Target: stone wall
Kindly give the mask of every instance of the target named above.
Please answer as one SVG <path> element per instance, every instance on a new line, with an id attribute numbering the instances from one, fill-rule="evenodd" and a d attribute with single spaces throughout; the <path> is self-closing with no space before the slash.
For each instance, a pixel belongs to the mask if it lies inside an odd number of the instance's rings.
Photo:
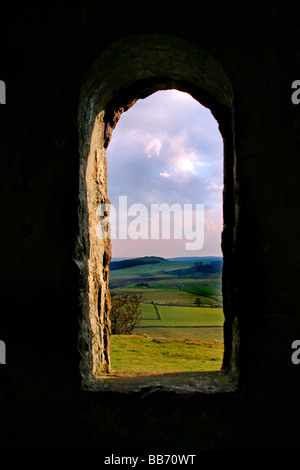
<path id="1" fill-rule="evenodd" d="M 223 241 L 225 284 L 224 300 L 226 321 L 225 328 L 225 341 L 224 368 L 232 370 L 237 359 L 232 355 L 232 327 L 234 319 L 238 317 L 237 308 L 234 304 L 234 291 L 231 286 L 231 280 L 234 276 L 233 265 L 237 271 L 238 267 L 232 254 L 235 250 L 235 233 L 238 223 L 238 185 L 235 174 L 234 133 L 234 99 L 230 81 L 220 65 L 207 54 L 187 41 L 168 35 L 157 34 L 132 36 L 113 43 L 95 62 L 89 71 L 82 87 L 78 114 L 80 152 L 79 231 L 75 260 L 81 272 L 82 282 L 85 287 L 81 292 L 82 318 L 80 349 L 82 353 L 82 375 L 91 382 L 90 370 L 94 377 L 110 371 L 109 311 L 108 276 L 108 267 L 110 259 L 110 242 L 106 231 L 103 236 L 96 231 L 106 220 L 104 209 L 107 202 L 106 150 L 114 129 L 122 113 L 134 105 L 136 100 L 147 96 L 160 89 L 169 89 L 174 88 L 188 92 L 202 103 L 209 107 L 218 121 L 224 141 L 225 167 L 225 180 L 224 209 L 225 217 Z M 88 355 L 86 352 L 86 343 L 92 344 Z M 98 291 L 104 299 L 98 304 Z"/>
<path id="2" fill-rule="evenodd" d="M 291 101 L 291 83 L 299 77 L 299 30 L 295 8 L 256 2 L 201 2 L 201 8 L 160 1 L 136 6 L 126 3 L 112 7 L 109 3 L 88 1 L 65 5 L 41 5 L 35 9 L 25 5 L 3 7 L 1 37 L 2 51 L 0 79 L 6 84 L 6 104 L 0 107 L 1 197 L 1 300 L 0 339 L 6 345 L 6 364 L 0 368 L 0 448 L 5 449 L 96 449 L 99 456 L 111 452 L 125 455 L 130 448 L 137 453 L 176 452 L 198 453 L 202 450 L 267 449 L 293 449 L 299 447 L 294 425 L 298 420 L 299 367 L 291 362 L 291 344 L 300 334 L 299 295 L 299 146 L 300 108 Z M 224 216 L 226 221 L 222 242 L 226 262 L 224 292 L 226 313 L 225 336 L 225 364 L 238 373 L 238 387 L 234 392 L 202 393 L 183 395 L 150 388 L 133 393 L 93 392 L 82 388 L 82 381 L 109 369 L 109 296 L 107 290 L 110 241 L 97 239 L 95 232 L 99 217 L 94 215 L 100 203 L 106 203 L 105 151 L 120 113 L 151 92 L 169 87 L 187 90 L 212 110 L 219 122 L 225 145 L 225 173 Z"/>

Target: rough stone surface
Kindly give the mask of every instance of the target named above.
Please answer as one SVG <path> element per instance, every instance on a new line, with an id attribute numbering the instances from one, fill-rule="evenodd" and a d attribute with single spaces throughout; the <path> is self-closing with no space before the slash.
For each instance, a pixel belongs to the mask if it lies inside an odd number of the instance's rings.
<path id="1" fill-rule="evenodd" d="M 109 309 L 110 305 L 108 289 L 108 266 L 111 256 L 109 239 L 100 240 L 97 234 L 97 224 L 99 224 L 98 207 L 107 202 L 107 184 L 105 151 L 111 138 L 113 130 L 123 112 L 133 106 L 135 101 L 145 97 L 160 89 L 174 88 L 186 91 L 211 108 L 219 122 L 219 126 L 224 138 L 224 146 L 226 173 L 225 182 L 229 197 L 223 197 L 226 208 L 223 239 L 227 239 L 223 244 L 225 273 L 226 279 L 232 277 L 231 272 L 234 261 L 231 255 L 235 242 L 233 234 L 238 221 L 234 219 L 235 207 L 238 203 L 237 190 L 234 199 L 233 194 L 237 185 L 234 172 L 234 163 L 233 94 L 229 80 L 221 66 L 206 53 L 187 42 L 173 36 L 159 35 L 138 35 L 120 40 L 107 49 L 92 66 L 83 85 L 79 106 L 80 166 L 80 182 L 79 235 L 75 260 L 80 268 L 84 287 L 81 292 L 81 298 L 83 313 L 79 347 L 82 353 L 81 370 L 84 379 L 91 380 L 91 371 L 94 378 L 110 371 Z M 229 302 L 229 295 L 225 309 L 226 323 L 224 368 L 230 372 L 237 372 L 235 365 L 236 359 L 232 353 L 235 349 L 232 345 L 232 329 L 233 319 L 237 317 L 237 312 L 233 301 Z M 235 295 L 229 285 L 225 289 Z"/>
<path id="2" fill-rule="evenodd" d="M 124 455 L 132 448 L 137 453 L 199 453 L 203 450 L 298 449 L 299 441 L 295 427 L 300 418 L 299 407 L 300 367 L 291 362 L 292 342 L 300 336 L 300 276 L 299 166 L 300 107 L 291 102 L 291 83 L 299 78 L 299 6 L 285 2 L 201 2 L 195 7 L 178 2 L 124 3 L 119 5 L 90 0 L 57 5 L 42 3 L 35 9 L 26 3 L 16 6 L 8 3 L 1 6 L 1 80 L 6 84 L 6 104 L 0 106 L 1 296 L 0 339 L 6 346 L 6 364 L 0 367 L 0 449 L 91 449 L 98 458 L 110 452 Z M 102 393 L 83 387 L 102 371 L 109 368 L 107 268 L 110 255 L 109 241 L 101 243 L 95 237 L 97 205 L 106 200 L 105 175 L 105 151 L 120 113 L 135 101 L 158 89 L 169 87 L 187 90 L 214 113 L 220 124 L 225 146 L 224 230 L 222 240 L 225 260 L 224 285 L 226 365 L 239 378 L 235 391 L 185 394 L 152 386 L 143 379 L 139 391 L 115 392 L 112 388 Z"/>

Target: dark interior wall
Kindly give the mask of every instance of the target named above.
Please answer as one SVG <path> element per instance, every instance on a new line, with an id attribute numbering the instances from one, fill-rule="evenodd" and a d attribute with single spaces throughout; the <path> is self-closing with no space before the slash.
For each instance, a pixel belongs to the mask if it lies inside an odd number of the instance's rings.
<path id="1" fill-rule="evenodd" d="M 299 77 L 299 29 L 296 9 L 285 3 L 279 7 L 267 2 L 200 2 L 200 7 L 183 6 L 181 2 L 158 2 L 114 5 L 89 1 L 70 4 L 8 7 L 3 11 L 1 37 L 2 50 L 0 79 L 6 82 L 7 104 L 0 107 L 1 197 L 1 302 L 0 339 L 6 342 L 7 364 L 0 369 L 0 448 L 19 449 L 86 448 L 124 452 L 128 449 L 147 452 L 179 450 L 188 451 L 251 448 L 297 448 L 298 442 L 292 426 L 299 416 L 296 399 L 299 389 L 299 369 L 291 361 L 291 343 L 300 336 L 299 295 L 299 147 L 300 107 L 291 103 L 291 83 Z M 92 394 L 80 391 L 79 382 L 77 344 L 78 289 L 76 267 L 72 260 L 77 229 L 78 163 L 77 113 L 80 90 L 88 69 L 106 47 L 123 36 L 142 34 L 169 34 L 187 40 L 209 53 L 224 67 L 234 89 L 237 175 L 240 184 L 239 273 L 237 287 L 240 312 L 241 344 L 240 356 L 241 386 L 237 392 L 229 395 L 182 397 L 157 392 L 142 400 L 134 396 Z"/>

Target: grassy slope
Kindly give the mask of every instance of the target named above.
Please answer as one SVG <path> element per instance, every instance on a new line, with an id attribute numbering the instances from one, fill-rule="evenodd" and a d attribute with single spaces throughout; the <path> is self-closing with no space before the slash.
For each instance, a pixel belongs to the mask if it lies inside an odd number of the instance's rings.
<path id="1" fill-rule="evenodd" d="M 222 308 L 172 307 L 158 305 L 160 320 L 158 317 L 152 304 L 143 304 L 143 310 L 141 322 L 138 328 L 134 329 L 136 333 L 143 334 L 154 337 L 173 338 L 190 338 L 207 341 L 212 339 L 221 342 L 223 341 L 223 329 L 224 317 Z"/>
<path id="2" fill-rule="evenodd" d="M 134 293 L 143 294 L 145 301 L 152 301 L 163 304 L 194 305 L 197 296 L 200 300 L 202 305 L 212 306 L 213 305 L 220 305 L 222 301 L 221 278 L 219 273 L 206 276 L 200 273 L 197 277 L 190 278 L 188 274 L 191 268 L 191 263 L 165 260 L 158 257 L 155 263 L 143 264 L 110 271 L 110 288 L 117 293 Z M 176 274 L 176 272 L 187 273 L 184 278 Z"/>
<path id="3" fill-rule="evenodd" d="M 167 277 L 169 273 L 178 269 L 188 269 L 192 266 L 188 263 L 177 261 L 171 261 L 161 258 L 160 260 L 158 257 L 159 261 L 157 262 L 137 265 L 123 269 L 113 270 L 110 271 L 110 280 L 112 281 L 116 279 L 125 279 L 146 280 L 146 278 L 153 276 Z"/>
<path id="4" fill-rule="evenodd" d="M 216 371 L 221 369 L 223 354 L 223 348 L 221 343 L 213 341 L 209 341 L 205 342 L 197 340 L 187 339 L 170 339 L 148 338 L 140 336 L 114 335 L 112 338 L 112 345 L 111 362 L 113 370 L 120 372 L 132 371 L 137 372 L 169 372 L 192 371 Z M 123 353 L 126 349 L 126 354 Z"/>
<path id="5" fill-rule="evenodd" d="M 112 367 L 119 372 L 130 371 L 138 372 L 161 371 L 169 372 L 207 370 L 220 370 L 223 356 L 223 312 L 222 308 L 195 307 L 195 298 L 201 299 L 201 305 L 212 306 L 221 305 L 222 297 L 220 275 L 199 276 L 199 278 L 180 277 L 172 272 L 188 273 L 192 264 L 191 260 L 171 261 L 157 258 L 153 264 L 149 258 L 147 263 L 128 267 L 128 261 L 123 268 L 110 271 L 111 291 L 118 293 L 143 293 L 144 299 L 142 306 L 142 320 L 140 326 L 135 331 L 138 335 L 125 336 L 116 334 L 112 336 L 112 351 L 111 355 Z M 159 310 L 160 320 L 154 307 L 151 302 L 155 302 Z M 212 328 L 198 328 L 203 326 Z"/>
<path id="6" fill-rule="evenodd" d="M 220 326 L 223 322 L 223 312 L 221 308 L 205 308 L 197 307 L 167 306 L 158 305 L 158 308 L 161 319 L 153 317 L 151 319 L 145 318 L 144 313 L 141 322 L 141 326 L 182 326 Z"/>

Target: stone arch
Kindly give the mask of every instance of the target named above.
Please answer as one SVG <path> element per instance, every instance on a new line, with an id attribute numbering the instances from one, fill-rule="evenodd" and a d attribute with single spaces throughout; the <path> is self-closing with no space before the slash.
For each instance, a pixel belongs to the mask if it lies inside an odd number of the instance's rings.
<path id="1" fill-rule="evenodd" d="M 128 37 L 113 44 L 97 59 L 89 71 L 83 85 L 79 102 L 78 119 L 80 155 L 79 202 L 79 230 L 74 258 L 80 270 L 80 298 L 82 314 L 80 321 L 79 346 L 81 357 L 80 371 L 85 385 L 91 387 L 95 379 L 110 371 L 110 324 L 109 320 L 110 302 L 108 287 L 111 247 L 110 240 L 97 238 L 97 223 L 108 214 L 99 212 L 99 206 L 109 202 L 107 198 L 107 174 L 105 153 L 113 131 L 122 113 L 130 108 L 139 99 L 144 98 L 159 90 L 174 89 L 187 92 L 203 105 L 209 108 L 219 124 L 219 128 L 224 141 L 224 182 L 223 205 L 224 223 L 222 237 L 222 247 L 224 259 L 223 278 L 223 297 L 225 321 L 224 328 L 224 371 L 237 372 L 237 348 L 238 344 L 237 317 L 234 294 L 234 255 L 238 223 L 237 184 L 235 180 L 234 130 L 233 121 L 233 92 L 228 78 L 221 65 L 205 52 L 185 40 L 163 35 L 138 35 Z"/>

